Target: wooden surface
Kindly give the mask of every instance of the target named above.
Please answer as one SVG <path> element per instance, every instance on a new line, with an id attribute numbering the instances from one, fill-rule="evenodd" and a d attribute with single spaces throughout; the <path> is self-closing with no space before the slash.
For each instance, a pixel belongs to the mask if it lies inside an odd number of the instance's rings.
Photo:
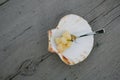
<path id="1" fill-rule="evenodd" d="M 120 0 L 0 0 L 0 80 L 120 80 Z M 59 58 L 56 54 L 51 54 L 51 53 L 47 51 L 48 44 L 47 31 L 50 29 L 55 28 L 59 21 L 61 17 L 62 17 L 67 14 L 70 14 L 73 13 L 81 16 L 87 20 L 91 26 L 93 30 L 96 30 L 104 27 L 106 29 L 106 33 L 102 35 L 99 35 L 95 36 L 95 40 L 94 47 L 89 57 L 84 61 L 76 65 L 72 66 L 65 65 Z"/>

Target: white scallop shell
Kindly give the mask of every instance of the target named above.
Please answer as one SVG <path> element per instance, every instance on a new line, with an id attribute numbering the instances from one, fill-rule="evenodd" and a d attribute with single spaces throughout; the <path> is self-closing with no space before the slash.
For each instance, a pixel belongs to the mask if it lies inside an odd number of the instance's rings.
<path id="1" fill-rule="evenodd" d="M 94 36 L 93 35 L 79 38 L 75 41 L 72 43 L 71 47 L 66 50 L 62 53 L 58 53 L 57 49 L 56 48 L 55 38 L 61 36 L 61 35 L 64 31 L 68 31 L 72 34 L 77 35 L 75 36 L 79 36 L 86 33 L 92 32 L 91 28 L 87 21 L 85 20 L 81 17 L 77 15 L 73 14 L 69 14 L 69 15 L 64 16 L 60 21 L 57 27 L 54 29 L 48 31 L 49 42 L 49 46 L 48 49 L 50 52 L 54 52 L 57 53 L 63 62 L 69 65 L 73 65 L 78 63 L 86 59 L 90 53 L 93 47 L 94 40 Z"/>

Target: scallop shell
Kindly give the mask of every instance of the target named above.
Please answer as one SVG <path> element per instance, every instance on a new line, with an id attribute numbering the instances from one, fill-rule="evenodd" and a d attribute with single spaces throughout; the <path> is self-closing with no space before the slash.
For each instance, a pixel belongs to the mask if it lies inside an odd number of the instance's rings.
<path id="1" fill-rule="evenodd" d="M 48 31 L 48 35 L 49 41 L 48 50 L 53 53 L 57 53 L 57 54 L 63 62 L 69 65 L 73 65 L 78 63 L 81 62 L 87 58 L 91 51 L 93 47 L 94 41 L 94 37 L 93 35 L 79 38 L 77 38 L 77 40 L 73 42 L 71 46 L 62 53 L 59 53 L 56 47 L 55 38 L 61 36 L 61 35 L 64 31 L 68 31 L 72 34 L 78 36 L 91 32 L 92 32 L 92 30 L 90 26 L 86 20 L 79 16 L 74 14 L 70 14 L 65 16 L 59 21 L 59 23 L 55 29 L 52 29 Z"/>

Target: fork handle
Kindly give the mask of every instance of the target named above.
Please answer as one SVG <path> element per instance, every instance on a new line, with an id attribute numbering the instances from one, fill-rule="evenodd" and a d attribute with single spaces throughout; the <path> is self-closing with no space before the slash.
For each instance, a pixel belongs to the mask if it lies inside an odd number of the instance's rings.
<path id="1" fill-rule="evenodd" d="M 105 33 L 105 29 L 102 29 L 92 32 L 79 36 L 79 37 L 83 37 L 93 35 L 98 34 Z"/>

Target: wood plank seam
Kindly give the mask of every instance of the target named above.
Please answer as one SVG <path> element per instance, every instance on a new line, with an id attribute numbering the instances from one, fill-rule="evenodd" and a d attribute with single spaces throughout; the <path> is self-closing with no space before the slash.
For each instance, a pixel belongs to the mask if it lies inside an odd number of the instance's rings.
<path id="1" fill-rule="evenodd" d="M 11 0 L 5 0 L 4 2 L 0 3 L 0 6 L 2 6 Z"/>
<path id="2" fill-rule="evenodd" d="M 101 16 L 105 16 L 111 12 L 115 9 L 120 6 L 120 4 L 119 4 L 113 8 L 107 12 L 108 13 L 103 12 L 90 21 L 87 23 L 91 24 L 98 18 Z M 105 13 L 105 14 L 104 15 L 104 13 Z"/>

